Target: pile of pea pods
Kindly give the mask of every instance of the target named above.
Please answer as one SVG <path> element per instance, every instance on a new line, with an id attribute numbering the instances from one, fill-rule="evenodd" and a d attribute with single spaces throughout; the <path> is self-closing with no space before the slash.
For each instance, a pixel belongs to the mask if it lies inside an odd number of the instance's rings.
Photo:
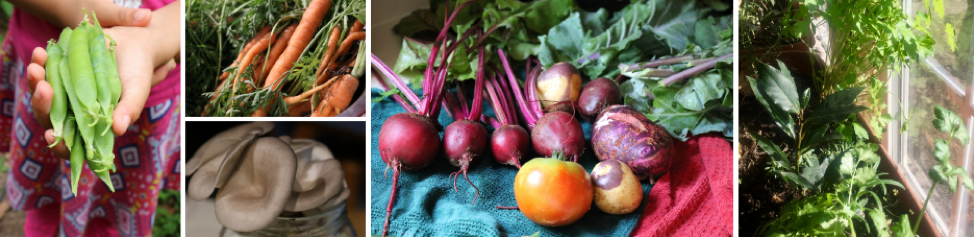
<path id="1" fill-rule="evenodd" d="M 75 29 L 66 27 L 56 41 L 52 39 L 47 45 L 46 78 L 52 87 L 54 94 L 50 115 L 55 141 L 51 147 L 63 141 L 70 151 L 71 183 L 72 192 L 76 195 L 81 171 L 85 163 L 114 193 L 114 187 L 108 174 L 115 171 L 113 148 L 115 136 L 112 130 L 112 114 L 119 100 L 121 89 L 115 58 L 115 43 L 109 36 L 110 46 L 106 42 L 106 37 L 96 17 L 92 12 L 93 24 L 89 24 L 86 12 L 85 20 Z"/>

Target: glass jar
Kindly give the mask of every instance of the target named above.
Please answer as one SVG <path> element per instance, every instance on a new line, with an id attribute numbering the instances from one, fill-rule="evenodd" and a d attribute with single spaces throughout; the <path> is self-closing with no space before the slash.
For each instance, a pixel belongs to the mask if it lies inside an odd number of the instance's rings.
<path id="1" fill-rule="evenodd" d="M 236 232 L 223 227 L 220 233 L 221 237 L 251 237 L 306 236 L 328 236 L 355 237 L 357 236 L 350 220 L 347 215 L 347 211 L 345 201 L 339 204 L 325 209 L 323 213 L 317 215 L 304 217 L 279 217 L 267 227 L 253 232 Z"/>

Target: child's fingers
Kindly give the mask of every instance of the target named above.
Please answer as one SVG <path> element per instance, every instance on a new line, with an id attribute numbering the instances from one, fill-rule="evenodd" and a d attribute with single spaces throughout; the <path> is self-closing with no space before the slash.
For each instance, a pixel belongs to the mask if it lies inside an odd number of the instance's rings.
<path id="1" fill-rule="evenodd" d="M 168 75 L 175 67 L 176 65 L 175 61 L 171 59 L 165 64 L 159 67 L 157 67 L 153 73 L 152 80 L 152 86 L 153 86 L 164 80 Z"/>
<path id="2" fill-rule="evenodd" d="M 35 90 L 38 83 L 42 81 L 46 81 L 46 73 L 42 65 L 43 64 L 39 64 L 31 63 L 27 68 L 27 76 L 29 91 L 33 94 Z"/>
<path id="3" fill-rule="evenodd" d="M 66 146 L 64 142 L 59 142 L 58 144 L 51 148 L 51 151 L 59 158 L 67 160 L 70 156 L 70 152 Z M 44 134 L 45 139 L 48 144 L 54 143 L 55 139 L 53 133 L 53 129 L 47 129 Z"/>
<path id="4" fill-rule="evenodd" d="M 135 9 L 122 7 L 115 4 L 109 4 L 99 4 L 94 10 L 97 15 L 100 24 L 104 27 L 122 26 L 143 27 L 148 25 L 151 20 L 152 15 L 151 10 L 142 8 Z"/>
<path id="5" fill-rule="evenodd" d="M 122 135 L 131 123 L 139 118 L 144 107 L 150 91 L 151 73 L 147 73 L 132 78 L 122 79 L 122 91 L 118 105 L 113 114 L 113 121 L 114 119 L 113 130 L 116 135 Z"/>
<path id="6" fill-rule="evenodd" d="M 53 95 L 53 91 L 50 85 L 45 81 L 41 81 L 37 84 L 36 89 L 32 95 L 31 105 L 35 119 L 39 122 L 42 127 L 47 128 L 52 128 L 50 121 L 49 115 L 52 103 Z"/>
<path id="7" fill-rule="evenodd" d="M 41 47 L 38 47 L 33 50 L 32 54 L 31 63 L 37 63 L 35 64 L 45 65 L 47 57 L 47 54 L 45 49 Z"/>

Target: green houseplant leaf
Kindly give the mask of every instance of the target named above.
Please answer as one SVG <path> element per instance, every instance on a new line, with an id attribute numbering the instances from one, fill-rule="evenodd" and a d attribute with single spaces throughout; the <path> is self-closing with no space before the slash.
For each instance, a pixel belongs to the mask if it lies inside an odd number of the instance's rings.
<path id="1" fill-rule="evenodd" d="M 862 91 L 864 87 L 856 87 L 841 90 L 828 96 L 817 106 L 813 109 L 810 115 L 806 117 L 807 124 L 823 124 L 835 122 L 846 118 L 855 113 L 866 110 L 866 107 L 857 105 L 855 104 L 856 98 Z"/>

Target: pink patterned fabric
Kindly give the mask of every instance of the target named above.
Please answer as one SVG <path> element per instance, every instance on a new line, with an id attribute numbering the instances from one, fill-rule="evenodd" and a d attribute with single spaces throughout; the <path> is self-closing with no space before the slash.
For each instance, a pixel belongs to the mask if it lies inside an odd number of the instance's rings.
<path id="1" fill-rule="evenodd" d="M 180 156 L 179 65 L 161 82 L 152 88 L 144 110 L 123 136 L 116 136 L 114 149 L 116 170 L 110 177 L 116 190 L 113 194 L 89 168 L 83 168 L 76 197 L 71 193 L 69 184 L 70 162 L 57 158 L 51 153 L 43 136 L 45 131 L 34 118 L 30 103 L 31 96 L 24 73 L 34 48 L 46 46 L 47 40 L 57 37 L 62 30 L 16 8 L 11 19 L 9 32 L 2 46 L 2 65 L 0 69 L 0 152 L 11 152 L 11 166 L 6 185 L 7 196 L 13 208 L 29 212 L 25 227 L 27 235 L 50 236 L 56 232 L 59 236 L 151 236 L 158 194 L 163 189 L 180 190 Z M 146 0 L 139 4 L 141 8 L 156 9 L 165 6 L 175 0 Z M 125 1 L 124 6 L 131 5 L 134 1 Z"/>

